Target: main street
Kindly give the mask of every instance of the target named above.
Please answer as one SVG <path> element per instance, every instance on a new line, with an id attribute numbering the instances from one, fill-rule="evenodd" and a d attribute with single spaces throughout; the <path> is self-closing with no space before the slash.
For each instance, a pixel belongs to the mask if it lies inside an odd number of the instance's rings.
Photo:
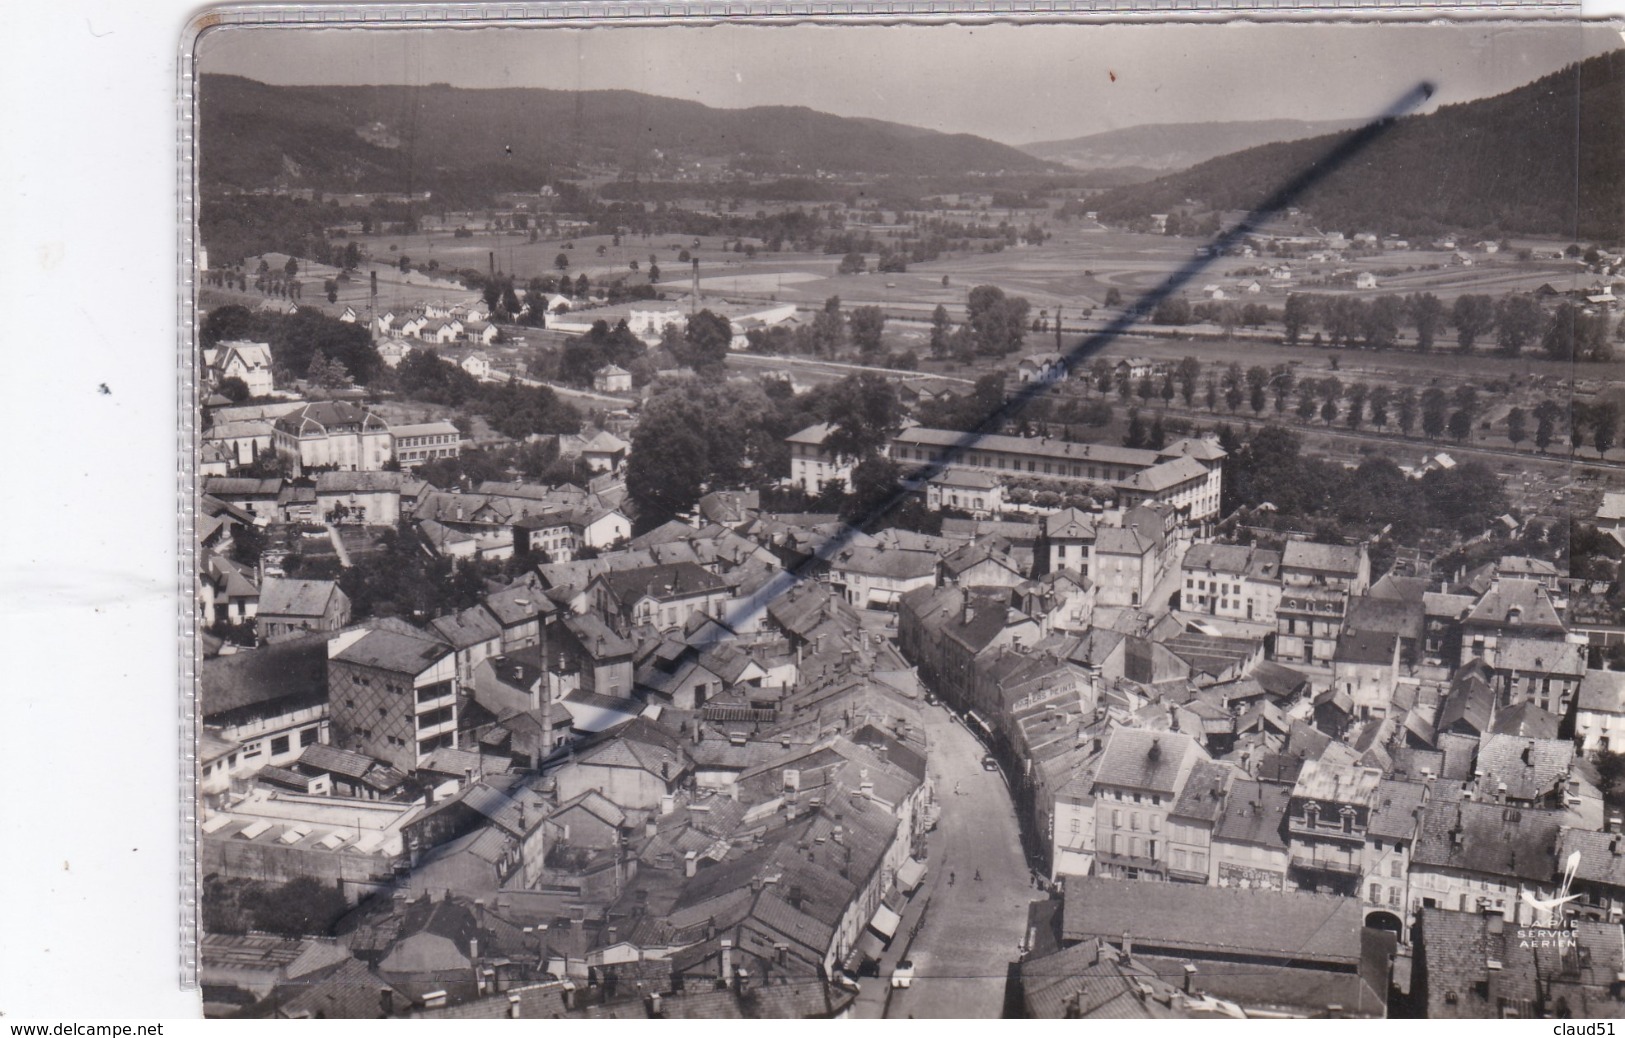
<path id="1" fill-rule="evenodd" d="M 938 828 L 929 836 L 931 873 L 914 900 L 931 899 L 907 954 L 917 970 L 912 988 L 892 991 L 887 1017 L 995 1019 L 1001 1016 L 1008 964 L 1017 958 L 1025 932 L 1028 904 L 1037 896 L 1023 852 L 1011 794 L 1000 774 L 982 769 L 983 747 L 944 707 L 926 707 L 932 778 L 941 810 Z M 899 932 L 894 948 L 908 936 Z M 889 971 L 879 981 L 889 984 Z"/>

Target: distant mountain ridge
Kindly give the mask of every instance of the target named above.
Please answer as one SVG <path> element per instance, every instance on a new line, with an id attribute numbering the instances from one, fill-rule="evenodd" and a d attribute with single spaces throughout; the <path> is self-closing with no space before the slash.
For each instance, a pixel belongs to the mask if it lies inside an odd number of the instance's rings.
<path id="1" fill-rule="evenodd" d="M 967 134 L 949 134 L 877 120 L 841 117 L 800 107 L 712 108 L 699 103 L 619 90 L 572 92 L 537 88 L 465 89 L 439 84 L 422 87 L 273 86 L 237 76 L 204 75 L 198 86 L 200 174 L 205 185 L 251 188 L 290 184 L 332 190 L 424 190 L 440 177 L 465 178 L 476 173 L 500 187 L 511 181 L 536 182 L 539 170 L 606 162 L 632 173 L 670 159 L 733 161 L 767 173 L 806 174 L 817 171 L 881 174 L 1045 172 L 1059 167 L 1009 146 Z"/>
<path id="2" fill-rule="evenodd" d="M 1433 113 L 1396 120 L 1344 167 L 1331 170 L 1297 201 L 1326 230 L 1371 231 L 1417 235 L 1457 230 L 1494 238 L 1509 234 L 1536 234 L 1607 243 L 1625 242 L 1625 49 L 1589 59 L 1497 96 L 1443 107 Z M 1176 209 L 1195 199 L 1208 209 L 1252 211 L 1285 182 L 1321 162 L 1350 132 L 1267 145 L 1220 157 L 1147 183 L 1109 190 L 1092 202 L 1107 220 L 1129 220 Z"/>
<path id="3" fill-rule="evenodd" d="M 1274 119 L 1267 120 L 1197 123 L 1142 124 L 1063 140 L 1037 142 L 1020 146 L 1029 155 L 1084 170 L 1138 167 L 1165 173 L 1184 169 L 1219 156 L 1265 144 L 1319 136 L 1360 126 L 1360 120 L 1334 120 L 1314 121 Z"/>

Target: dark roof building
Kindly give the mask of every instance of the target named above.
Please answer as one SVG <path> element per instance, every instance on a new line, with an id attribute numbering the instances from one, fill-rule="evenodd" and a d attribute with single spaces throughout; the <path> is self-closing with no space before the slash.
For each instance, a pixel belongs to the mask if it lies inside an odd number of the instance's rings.
<path id="1" fill-rule="evenodd" d="M 1123 943 L 1132 956 L 1166 977 L 1183 977 L 1186 963 L 1196 966 L 1195 981 L 1208 993 L 1252 1009 L 1268 1009 L 1288 1015 L 1340 1015 L 1369 1018 L 1385 1016 L 1394 935 L 1364 928 L 1362 907 L 1358 899 L 1224 887 L 1111 880 L 1092 877 L 1069 877 L 1066 881 L 1061 940 L 1068 945 L 1096 939 Z"/>

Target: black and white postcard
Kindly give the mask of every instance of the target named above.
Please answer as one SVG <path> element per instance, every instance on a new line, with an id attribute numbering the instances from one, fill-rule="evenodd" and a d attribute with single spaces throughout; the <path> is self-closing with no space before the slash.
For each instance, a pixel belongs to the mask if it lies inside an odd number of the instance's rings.
<path id="1" fill-rule="evenodd" d="M 1000 1019 L 1604 1018 L 1625 1015 L 1625 390 L 1625 55 L 1617 25 L 1577 21 L 1100 23 L 981 22 L 214 26 L 197 37 L 191 90 L 190 393 L 194 427 L 195 865 L 202 1011 L 222 1018 Z"/>

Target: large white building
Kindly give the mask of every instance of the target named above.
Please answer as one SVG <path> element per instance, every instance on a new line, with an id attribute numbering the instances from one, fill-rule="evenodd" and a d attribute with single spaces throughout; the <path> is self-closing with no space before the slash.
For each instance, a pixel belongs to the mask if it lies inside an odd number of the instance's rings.
<path id="1" fill-rule="evenodd" d="M 215 348 L 204 351 L 204 360 L 211 380 L 216 385 L 228 378 L 238 378 L 247 386 L 250 397 L 268 396 L 274 389 L 272 370 L 272 354 L 269 344 L 240 341 L 222 341 Z"/>
<path id="2" fill-rule="evenodd" d="M 427 423 L 397 426 L 392 430 L 395 457 L 403 469 L 411 469 L 428 460 L 457 457 L 461 448 L 461 434 L 454 424 L 448 421 L 438 421 Z"/>
<path id="3" fill-rule="evenodd" d="M 1184 438 L 1158 450 L 1071 442 L 1045 437 L 987 435 L 974 438 L 950 461 L 955 467 L 981 470 L 1004 482 L 1027 478 L 1111 484 L 1121 505 L 1170 504 L 1188 521 L 1214 518 L 1219 514 L 1224 452 L 1214 440 Z M 906 470 L 947 460 L 950 452 L 966 440 L 967 433 L 913 426 L 894 435 L 889 455 Z M 814 430 L 806 430 L 791 439 L 793 456 L 797 439 Z M 809 454 L 812 461 L 826 460 Z"/>
<path id="4" fill-rule="evenodd" d="M 836 455 L 825 446 L 827 440 L 834 427 L 827 423 L 820 423 L 799 431 L 787 438 L 791 456 L 791 482 L 808 494 L 817 494 L 821 484 L 833 480 L 840 480 L 850 488 L 854 458 Z"/>
<path id="5" fill-rule="evenodd" d="M 273 447 L 280 458 L 289 466 L 291 475 L 298 476 L 308 469 L 332 468 L 341 471 L 378 471 L 384 468 L 393 455 L 393 437 L 389 425 L 377 414 L 343 401 L 323 401 L 306 405 L 277 419 L 273 426 Z"/>

